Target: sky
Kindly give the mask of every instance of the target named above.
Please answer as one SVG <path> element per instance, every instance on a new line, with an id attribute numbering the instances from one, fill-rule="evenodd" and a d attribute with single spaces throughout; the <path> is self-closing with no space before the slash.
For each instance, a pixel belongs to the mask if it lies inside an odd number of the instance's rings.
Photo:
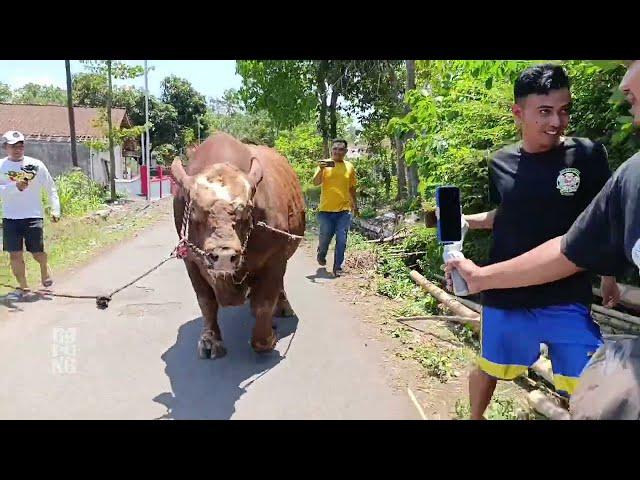
<path id="1" fill-rule="evenodd" d="M 238 89 L 241 84 L 241 77 L 235 73 L 235 61 L 231 60 L 148 60 L 148 66 L 155 69 L 150 71 L 148 77 L 150 94 L 160 96 L 160 83 L 167 76 L 173 74 L 188 80 L 196 90 L 207 97 L 221 97 L 225 90 L 232 88 Z M 18 88 L 27 83 L 36 83 L 46 85 L 54 85 L 66 89 L 66 77 L 64 60 L 0 60 L 0 82 L 7 84 L 13 89 Z M 117 85 L 130 84 L 144 88 L 144 76 L 131 80 L 113 82 Z M 71 74 L 86 71 L 84 66 L 78 61 L 71 60 Z M 127 64 L 144 66 L 144 60 L 126 60 Z"/>

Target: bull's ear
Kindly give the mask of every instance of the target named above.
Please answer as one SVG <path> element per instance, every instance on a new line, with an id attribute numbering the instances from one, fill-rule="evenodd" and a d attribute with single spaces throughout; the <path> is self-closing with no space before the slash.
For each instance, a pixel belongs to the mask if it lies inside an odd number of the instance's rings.
<path id="1" fill-rule="evenodd" d="M 177 184 L 185 190 L 189 190 L 193 187 L 194 183 L 194 179 L 186 173 L 183 166 L 180 157 L 175 157 L 172 163 L 171 168 L 171 172 Z"/>
<path id="2" fill-rule="evenodd" d="M 254 192 L 263 177 L 263 170 L 261 165 L 257 157 L 251 157 L 251 165 L 250 170 L 248 175 L 250 183 L 251 183 L 254 190 Z"/>

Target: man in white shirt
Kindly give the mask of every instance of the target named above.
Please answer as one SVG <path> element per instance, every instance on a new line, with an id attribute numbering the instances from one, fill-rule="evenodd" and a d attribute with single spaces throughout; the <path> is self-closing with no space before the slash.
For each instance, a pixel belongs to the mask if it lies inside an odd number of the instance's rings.
<path id="1" fill-rule="evenodd" d="M 52 221 L 57 222 L 60 217 L 60 203 L 54 181 L 44 163 L 39 160 L 24 155 L 24 136 L 18 131 L 7 131 L 2 138 L 7 157 L 0 161 L 0 196 L 2 200 L 3 220 L 3 250 L 9 252 L 12 270 L 19 284 L 19 288 L 11 295 L 16 299 L 20 299 L 28 288 L 23 252 L 24 246 L 40 265 L 42 285 L 49 288 L 53 283 L 44 248 L 43 227 L 44 212 L 42 203 L 41 190 L 46 189 L 51 205 Z"/>

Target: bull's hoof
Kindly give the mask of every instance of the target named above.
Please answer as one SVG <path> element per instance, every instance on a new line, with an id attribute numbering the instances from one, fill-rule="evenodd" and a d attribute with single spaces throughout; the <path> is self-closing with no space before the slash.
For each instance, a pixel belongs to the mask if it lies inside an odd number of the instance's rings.
<path id="1" fill-rule="evenodd" d="M 251 343 L 252 347 L 256 353 L 267 353 L 273 351 L 277 343 L 277 335 L 273 331 L 271 335 L 267 340 L 260 341 L 253 339 Z"/>
<path id="2" fill-rule="evenodd" d="M 220 358 L 225 356 L 227 353 L 222 341 L 216 340 L 211 339 L 211 336 L 203 335 L 198 343 L 198 355 L 200 359 Z"/>
<path id="3" fill-rule="evenodd" d="M 202 343 L 202 341 L 200 341 L 198 345 L 198 355 L 199 359 L 210 359 L 211 357 L 211 350 L 210 348 L 206 348 Z"/>

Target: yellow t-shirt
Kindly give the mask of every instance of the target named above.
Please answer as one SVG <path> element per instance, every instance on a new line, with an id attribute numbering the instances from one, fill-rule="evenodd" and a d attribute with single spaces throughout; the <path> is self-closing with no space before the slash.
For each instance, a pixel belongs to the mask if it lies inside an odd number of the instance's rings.
<path id="1" fill-rule="evenodd" d="M 319 211 L 332 212 L 351 210 L 351 204 L 350 187 L 356 186 L 356 177 L 354 168 L 351 162 L 345 160 L 344 162 L 336 162 L 334 167 L 328 167 L 324 169 L 321 187 L 321 193 Z M 316 173 L 321 169 L 318 166 Z"/>

